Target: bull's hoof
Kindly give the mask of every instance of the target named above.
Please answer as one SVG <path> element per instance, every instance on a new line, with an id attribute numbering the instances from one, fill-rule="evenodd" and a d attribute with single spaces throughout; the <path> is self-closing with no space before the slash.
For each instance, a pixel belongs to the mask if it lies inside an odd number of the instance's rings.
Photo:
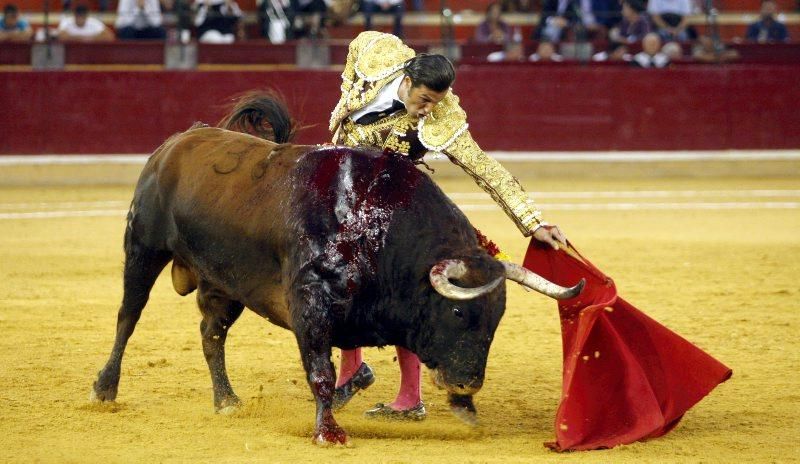
<path id="1" fill-rule="evenodd" d="M 345 406 L 355 395 L 360 390 L 365 389 L 374 383 L 375 379 L 374 373 L 366 363 L 362 363 L 359 368 L 347 382 L 341 386 L 335 389 L 332 402 L 332 410 L 338 410 Z"/>
<path id="2" fill-rule="evenodd" d="M 398 410 L 394 409 L 388 405 L 379 402 L 375 407 L 369 410 L 365 411 L 364 415 L 369 418 L 402 421 L 422 421 L 427 417 L 427 413 L 424 404 L 421 402 L 412 408 L 403 410 Z"/>
<path id="3" fill-rule="evenodd" d="M 115 400 L 117 395 L 117 387 L 98 388 L 98 382 L 95 382 L 89 396 L 89 402 L 110 402 Z"/>
<path id="4" fill-rule="evenodd" d="M 242 403 L 240 399 L 236 395 L 232 395 L 219 402 L 215 407 L 215 413 L 222 415 L 231 415 L 237 412 L 241 409 Z"/>
<path id="5" fill-rule="evenodd" d="M 475 426 L 479 425 L 476 408 L 475 407 L 471 395 L 459 395 L 450 393 L 448 396 L 448 400 L 450 407 L 452 413 L 463 422 L 471 426 Z"/>
<path id="6" fill-rule="evenodd" d="M 315 445 L 324 447 L 335 446 L 343 446 L 347 447 L 351 446 L 350 442 L 346 433 L 342 428 L 338 426 L 332 427 L 324 427 L 315 431 L 312 441 Z"/>

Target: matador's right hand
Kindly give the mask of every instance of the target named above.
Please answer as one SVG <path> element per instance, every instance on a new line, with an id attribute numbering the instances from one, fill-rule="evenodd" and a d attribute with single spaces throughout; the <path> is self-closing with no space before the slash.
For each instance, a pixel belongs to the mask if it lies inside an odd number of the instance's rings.
<path id="1" fill-rule="evenodd" d="M 533 231 L 533 237 L 539 241 L 549 244 L 553 249 L 557 250 L 562 246 L 567 247 L 567 240 L 565 235 L 561 231 L 557 225 L 540 225 Z"/>

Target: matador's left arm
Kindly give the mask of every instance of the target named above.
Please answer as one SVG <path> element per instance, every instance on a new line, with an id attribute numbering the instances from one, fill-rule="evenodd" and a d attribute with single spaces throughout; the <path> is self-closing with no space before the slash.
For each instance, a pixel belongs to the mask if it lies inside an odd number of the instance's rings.
<path id="1" fill-rule="evenodd" d="M 466 173 L 470 175 L 481 188 L 487 192 L 515 223 L 524 236 L 530 236 L 535 228 L 543 222 L 541 212 L 537 210 L 533 201 L 524 190 L 516 178 L 497 161 L 484 153 L 470 135 L 469 131 L 465 130 L 443 151 L 451 161 L 462 168 Z"/>
<path id="2" fill-rule="evenodd" d="M 543 223 L 541 215 L 516 178 L 494 159 L 484 153 L 470 135 L 466 119 L 466 114 L 460 106 L 458 97 L 451 91 L 419 125 L 419 140 L 425 148 L 431 151 L 443 153 L 475 180 L 480 187 L 487 192 L 515 223 L 524 236 L 531 236 L 537 227 Z"/>

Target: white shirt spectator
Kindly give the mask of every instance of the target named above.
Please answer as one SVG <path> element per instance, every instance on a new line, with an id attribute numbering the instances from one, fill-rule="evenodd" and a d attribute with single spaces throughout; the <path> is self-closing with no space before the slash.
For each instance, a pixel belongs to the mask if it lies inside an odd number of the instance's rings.
<path id="1" fill-rule="evenodd" d="M 494 51 L 496 52 L 491 52 L 486 58 L 488 62 L 501 62 L 505 60 L 505 52 L 503 51 Z"/>
<path id="2" fill-rule="evenodd" d="M 661 15 L 667 13 L 673 13 L 682 16 L 686 16 L 692 14 L 693 10 L 692 0 L 649 0 L 647 10 L 650 15 Z"/>
<path id="3" fill-rule="evenodd" d="M 200 26 L 205 21 L 208 14 L 208 10 L 209 6 L 222 5 L 220 10 L 223 15 L 241 17 L 243 14 L 241 9 L 235 1 L 230 2 L 229 4 L 224 0 L 197 0 L 195 3 L 197 7 L 197 12 L 195 18 L 195 26 Z"/>
<path id="4" fill-rule="evenodd" d="M 102 34 L 106 27 L 101 21 L 93 17 L 88 17 L 83 27 L 79 27 L 76 23 L 74 16 L 69 16 L 61 18 L 58 28 L 58 33 L 65 33 L 70 36 L 85 37 L 94 37 Z"/>
<path id="5" fill-rule="evenodd" d="M 118 29 L 125 27 L 132 26 L 137 29 L 142 29 L 148 27 L 159 27 L 162 23 L 162 16 L 160 8 L 159 0 L 119 0 L 117 15 L 115 26 Z M 139 7 L 139 2 L 143 2 L 144 8 Z"/>
<path id="6" fill-rule="evenodd" d="M 644 52 L 640 52 L 634 56 L 633 60 L 636 64 L 642 68 L 663 68 L 670 64 L 669 58 L 666 54 L 659 52 L 652 56 Z"/>
<path id="7" fill-rule="evenodd" d="M 528 61 L 533 62 L 564 62 L 563 56 L 555 53 L 550 56 L 549 59 L 543 59 L 538 53 L 534 53 L 528 57 Z"/>

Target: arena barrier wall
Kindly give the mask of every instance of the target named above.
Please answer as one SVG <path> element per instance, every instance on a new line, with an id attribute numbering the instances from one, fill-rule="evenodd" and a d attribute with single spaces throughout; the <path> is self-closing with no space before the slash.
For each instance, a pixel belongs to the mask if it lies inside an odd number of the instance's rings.
<path id="1" fill-rule="evenodd" d="M 643 70 L 622 66 L 603 66 L 514 64 L 460 66 L 455 88 L 469 117 L 470 131 L 485 150 L 523 151 L 784 149 L 800 147 L 800 113 L 797 109 L 800 93 L 795 77 L 800 74 L 800 65 L 685 65 L 663 70 Z M 271 71 L 126 71 L 0 72 L 0 99 L 4 107 L 0 115 L 0 154 L 64 154 L 151 153 L 168 136 L 198 121 L 217 123 L 232 95 L 256 88 L 275 87 L 284 94 L 293 112 L 306 127 L 297 141 L 305 144 L 329 141 L 328 117 L 338 98 L 340 75 L 339 70 L 279 70 Z"/>

